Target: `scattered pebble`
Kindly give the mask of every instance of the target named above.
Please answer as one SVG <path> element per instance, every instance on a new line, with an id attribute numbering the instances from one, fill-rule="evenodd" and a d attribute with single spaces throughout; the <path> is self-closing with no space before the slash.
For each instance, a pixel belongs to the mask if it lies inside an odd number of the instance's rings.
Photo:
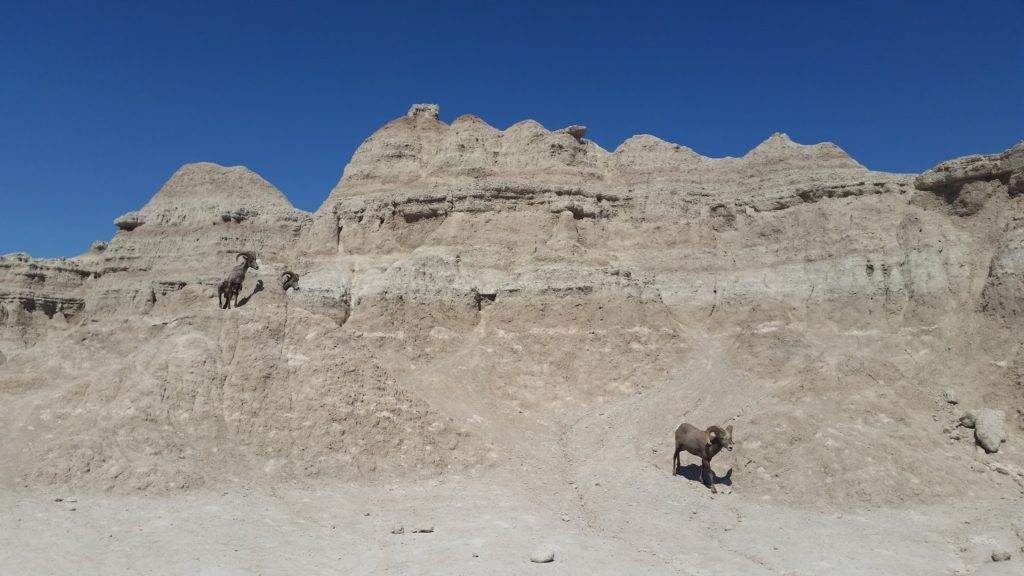
<path id="1" fill-rule="evenodd" d="M 434 533 L 434 526 L 431 524 L 419 526 L 413 529 L 412 533 Z"/>
<path id="2" fill-rule="evenodd" d="M 995 562 L 1007 561 L 1011 559 L 1011 555 L 1009 551 L 1003 550 L 997 550 L 992 552 L 991 557 L 992 561 Z"/>
<path id="3" fill-rule="evenodd" d="M 958 404 L 959 402 L 956 392 L 952 389 L 948 389 L 944 392 L 944 396 L 947 403 L 952 404 Z"/>
<path id="4" fill-rule="evenodd" d="M 571 520 L 570 516 L 566 515 L 562 515 L 560 519 L 564 522 L 570 522 Z"/>
<path id="5" fill-rule="evenodd" d="M 391 534 L 403 534 L 405 531 L 404 526 L 400 524 L 396 524 L 391 530 Z"/>
<path id="6" fill-rule="evenodd" d="M 553 562 L 555 554 L 553 549 L 548 546 L 542 546 L 537 548 L 530 557 L 530 561 L 536 563 L 548 563 Z"/>

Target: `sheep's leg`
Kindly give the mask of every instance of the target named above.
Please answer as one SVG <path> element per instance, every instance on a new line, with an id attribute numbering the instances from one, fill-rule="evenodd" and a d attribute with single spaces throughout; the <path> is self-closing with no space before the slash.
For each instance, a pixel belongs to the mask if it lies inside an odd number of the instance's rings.
<path id="1" fill-rule="evenodd" d="M 717 490 L 714 485 L 714 474 L 711 468 L 709 459 L 702 458 L 701 473 L 701 481 L 711 488 L 712 493 L 717 493 Z M 705 473 L 707 476 L 708 480 L 705 480 Z"/>
<path id="2" fill-rule="evenodd" d="M 677 475 L 680 462 L 680 448 L 681 447 L 677 446 L 674 453 L 673 460 L 672 474 L 673 476 Z"/>

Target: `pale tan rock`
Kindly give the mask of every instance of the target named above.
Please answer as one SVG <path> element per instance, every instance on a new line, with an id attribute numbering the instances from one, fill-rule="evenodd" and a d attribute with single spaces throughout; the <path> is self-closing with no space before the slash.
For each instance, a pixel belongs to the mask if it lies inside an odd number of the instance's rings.
<path id="1" fill-rule="evenodd" d="M 709 423 L 735 417 L 739 448 L 719 472 L 735 466 L 733 498 L 761 498 L 780 506 L 940 505 L 976 490 L 978 474 L 950 459 L 932 416 L 943 390 L 970 382 L 970 397 L 1012 402 L 1024 364 L 1016 322 L 1024 308 L 1018 198 L 987 177 L 958 183 L 985 192 L 972 217 L 957 216 L 944 196 L 913 187 L 914 176 L 870 171 L 832 144 L 801 145 L 778 133 L 739 158 L 711 158 L 652 136 L 633 136 L 610 153 L 584 138 L 524 121 L 502 130 L 470 115 L 446 125 L 429 105 L 388 123 L 364 142 L 317 213 L 297 211 L 279 190 L 247 169 L 206 164 L 185 165 L 99 250 L 61 261 L 16 254 L 0 258 L 0 347 L 9 360 L 0 368 L 1 416 L 9 434 L 0 448 L 0 482 L 126 493 L 191 491 L 246 480 L 269 485 L 326 479 L 359 482 L 408 481 L 493 474 L 527 465 L 536 478 L 561 487 L 564 467 L 595 478 L 610 495 L 635 480 L 646 500 L 676 493 L 655 472 L 666 468 L 665 450 L 653 451 L 686 413 Z M 248 272 L 238 309 L 219 311 L 215 288 L 233 266 L 239 249 L 257 252 L 259 269 Z M 281 292 L 279 278 L 284 269 L 300 273 L 301 290 Z M 778 471 L 803 479 L 794 489 Z"/>
<path id="2" fill-rule="evenodd" d="M 555 551 L 550 546 L 542 545 L 535 549 L 530 556 L 530 561 L 534 563 L 550 563 L 554 561 L 555 557 Z"/>
<path id="3" fill-rule="evenodd" d="M 914 183 L 916 187 L 923 190 L 938 190 L 975 180 L 991 180 L 1006 176 L 1024 167 L 1024 141 L 1021 141 L 1012 148 L 1000 154 L 984 155 L 973 155 L 946 161 L 918 176 Z"/>

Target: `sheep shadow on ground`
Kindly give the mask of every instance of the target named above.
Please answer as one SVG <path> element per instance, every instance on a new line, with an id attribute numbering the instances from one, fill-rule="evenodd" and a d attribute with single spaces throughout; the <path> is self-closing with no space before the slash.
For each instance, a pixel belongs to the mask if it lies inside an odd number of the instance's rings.
<path id="1" fill-rule="evenodd" d="M 241 307 L 247 304 L 256 293 L 263 291 L 264 285 L 262 280 L 258 280 L 253 290 L 249 295 L 244 297 L 236 302 L 236 307 Z"/>
<path id="2" fill-rule="evenodd" d="M 692 463 L 688 465 L 677 467 L 676 474 L 689 480 L 703 483 L 701 479 L 701 465 Z M 732 486 L 731 476 L 734 469 L 730 468 L 724 476 L 715 475 L 714 484 L 719 484 L 728 486 Z"/>

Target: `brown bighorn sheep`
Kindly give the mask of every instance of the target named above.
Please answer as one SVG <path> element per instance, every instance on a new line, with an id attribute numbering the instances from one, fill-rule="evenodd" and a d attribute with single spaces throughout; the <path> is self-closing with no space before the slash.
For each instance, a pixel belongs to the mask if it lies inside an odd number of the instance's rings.
<path id="1" fill-rule="evenodd" d="M 673 459 L 673 475 L 677 475 L 680 464 L 680 453 L 684 450 L 701 458 L 701 481 L 710 487 L 712 493 L 717 493 L 714 483 L 715 476 L 710 464 L 712 458 L 723 448 L 731 451 L 733 447 L 732 432 L 733 427 L 729 425 L 725 430 L 718 426 L 710 426 L 705 430 L 701 430 L 687 423 L 682 423 L 675 432 L 675 449 Z M 705 481 L 705 476 L 710 477 Z"/>
<path id="2" fill-rule="evenodd" d="M 282 273 L 281 278 L 282 288 L 284 292 L 287 292 L 289 288 L 294 288 L 292 289 L 298 290 L 299 275 L 291 271 L 286 271 Z"/>
<path id="3" fill-rule="evenodd" d="M 218 300 L 220 308 L 225 309 L 230 309 L 231 305 L 231 298 L 235 299 L 236 308 L 238 304 L 238 297 L 245 279 L 246 272 L 250 268 L 257 270 L 259 269 L 256 259 L 255 253 L 250 251 L 240 251 L 235 259 L 242 258 L 242 261 L 235 265 L 227 279 L 222 281 L 218 287 Z"/>

